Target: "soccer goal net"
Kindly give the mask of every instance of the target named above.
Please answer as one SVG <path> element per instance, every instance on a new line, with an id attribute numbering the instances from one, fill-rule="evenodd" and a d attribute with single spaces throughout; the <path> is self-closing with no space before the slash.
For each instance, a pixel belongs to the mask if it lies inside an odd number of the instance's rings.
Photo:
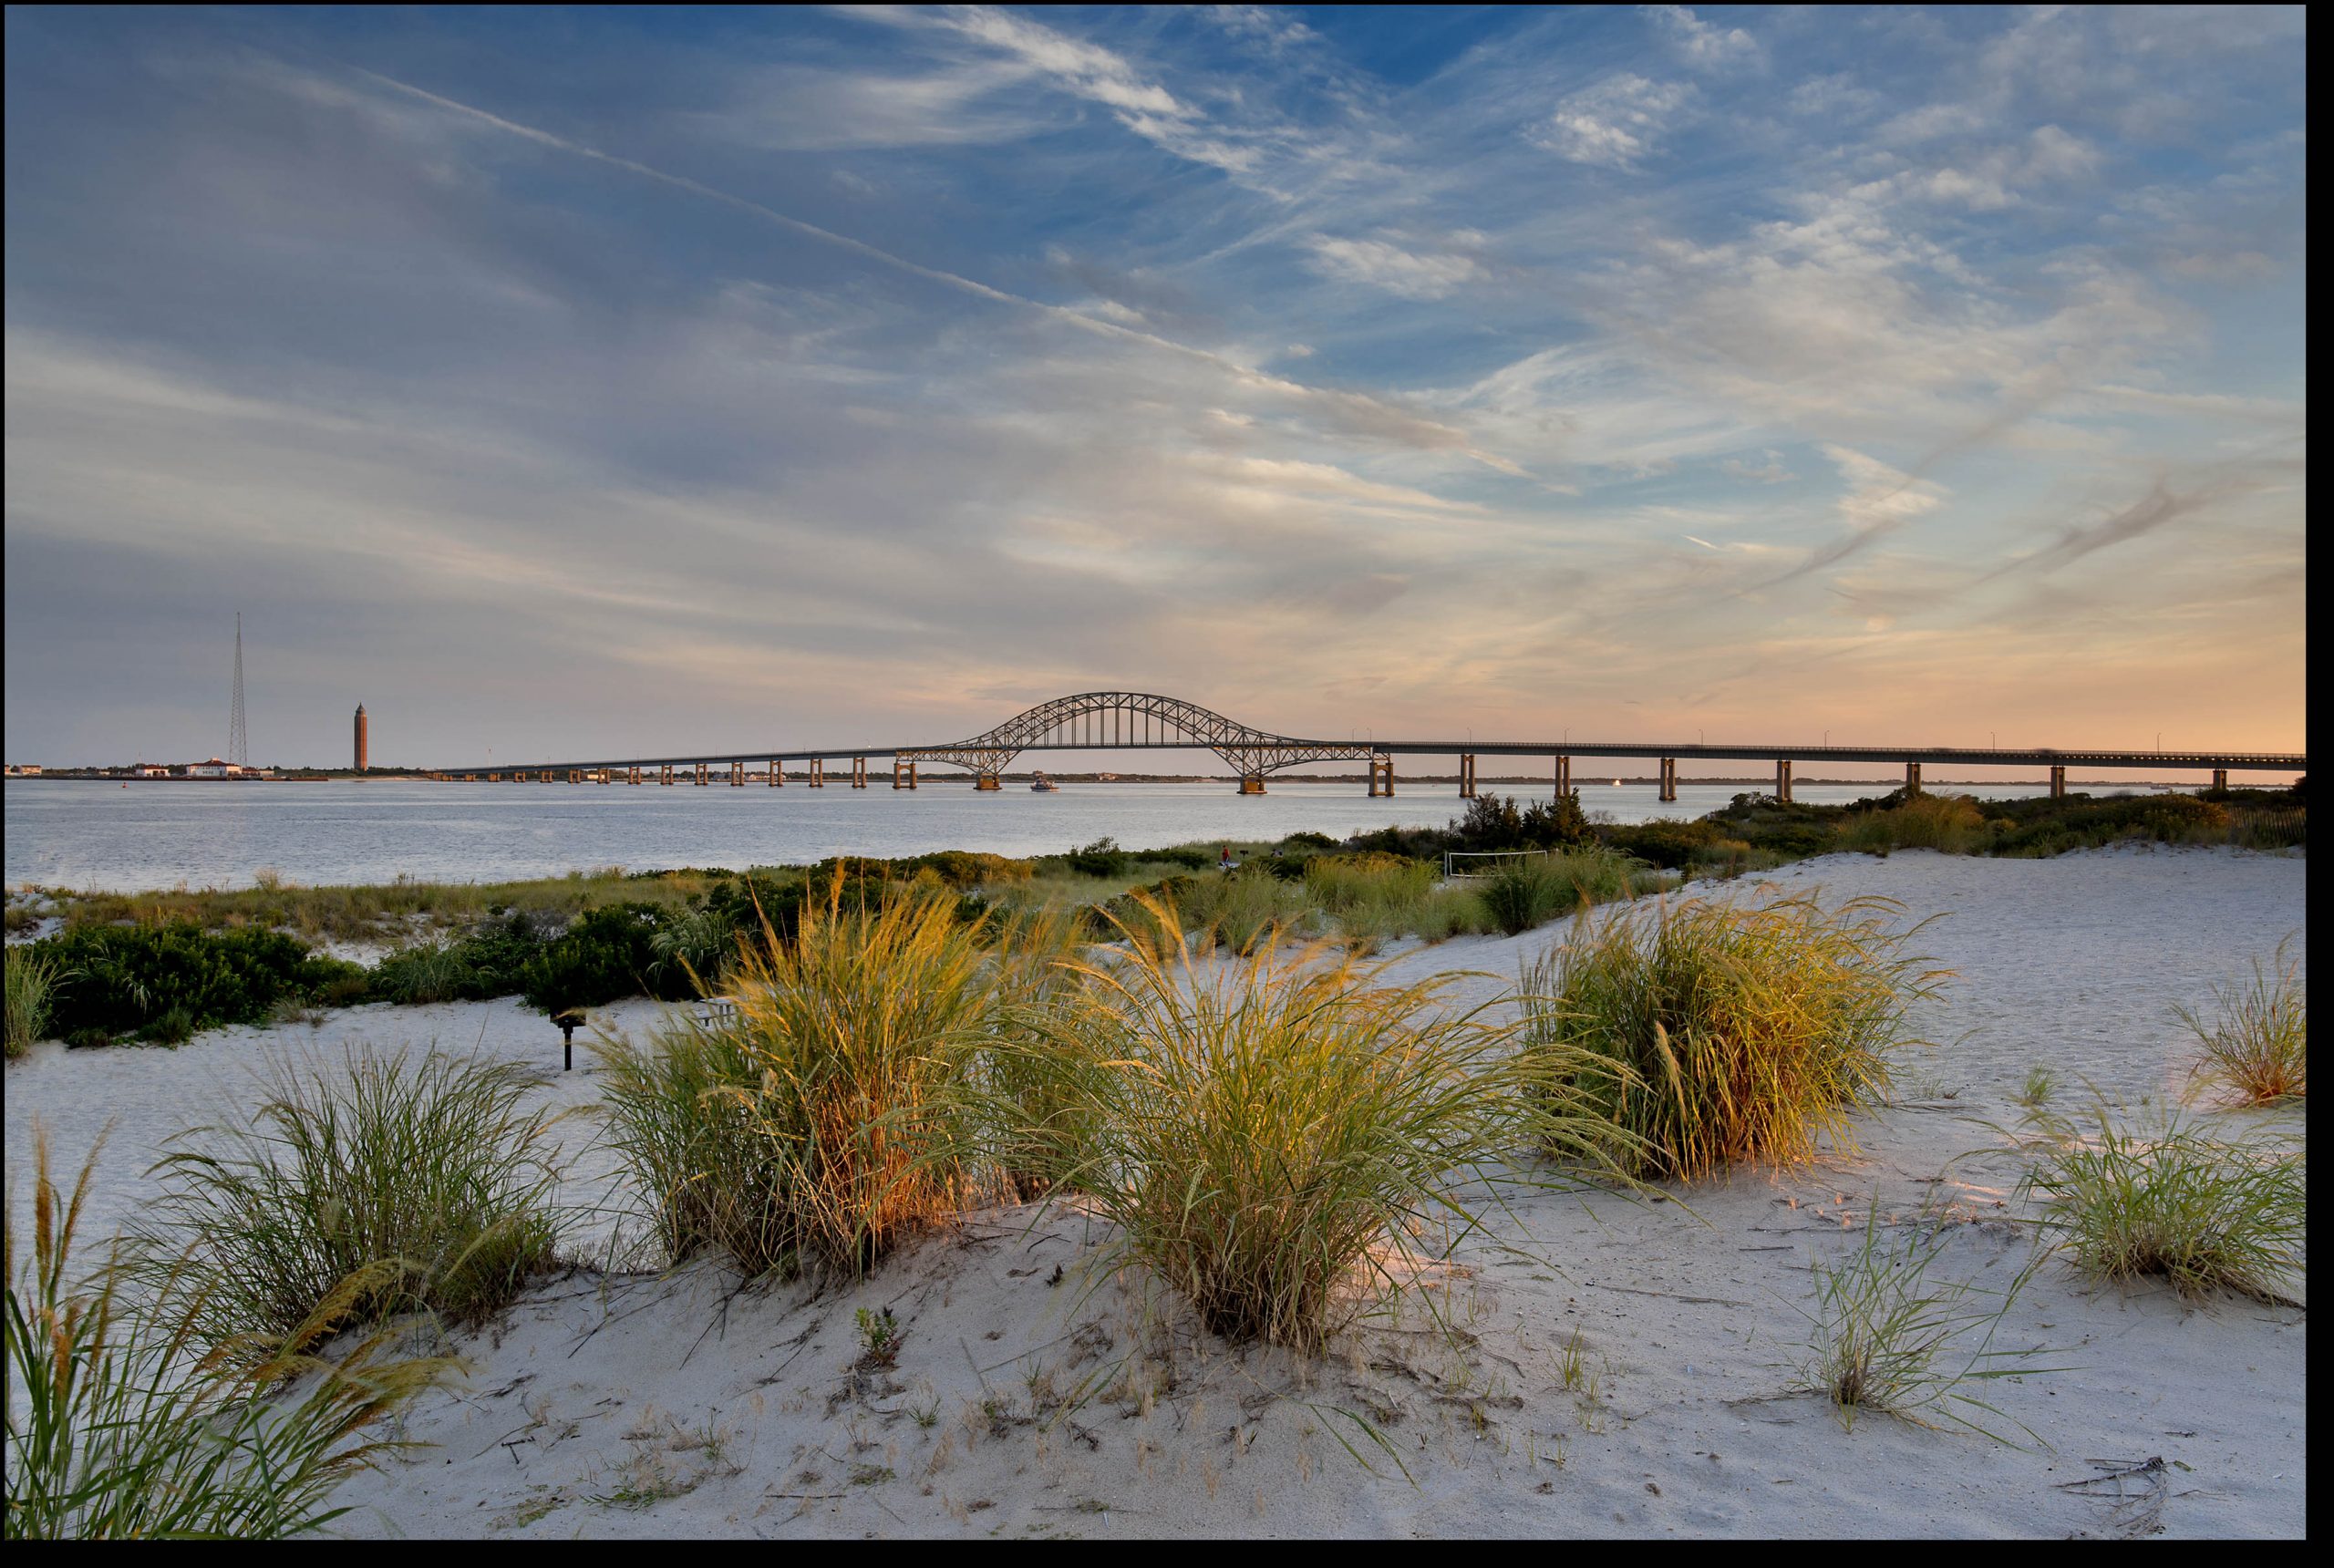
<path id="1" fill-rule="evenodd" d="M 1544 849 L 1510 851 L 1445 851 L 1445 880 L 1484 876 L 1495 873 L 1503 863 L 1548 854 Z"/>

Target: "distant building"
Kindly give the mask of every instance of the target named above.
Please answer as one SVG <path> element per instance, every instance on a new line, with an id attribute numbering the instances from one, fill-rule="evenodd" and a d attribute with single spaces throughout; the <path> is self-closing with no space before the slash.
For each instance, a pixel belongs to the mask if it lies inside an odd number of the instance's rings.
<path id="1" fill-rule="evenodd" d="M 39 776 L 42 772 L 42 765 L 29 764 L 5 764 L 5 771 L 7 776 Z"/>
<path id="2" fill-rule="evenodd" d="M 356 710 L 354 723 L 354 769 L 360 773 L 368 769 L 367 719 L 365 707 L 360 702 Z"/>
<path id="3" fill-rule="evenodd" d="M 139 764 L 132 770 L 135 777 L 153 779 L 169 778 L 170 769 L 165 765 L 151 765 Z"/>
<path id="4" fill-rule="evenodd" d="M 184 776 L 192 779 L 221 779 L 240 777 L 245 771 L 242 767 L 214 757 L 203 762 L 187 765 Z"/>

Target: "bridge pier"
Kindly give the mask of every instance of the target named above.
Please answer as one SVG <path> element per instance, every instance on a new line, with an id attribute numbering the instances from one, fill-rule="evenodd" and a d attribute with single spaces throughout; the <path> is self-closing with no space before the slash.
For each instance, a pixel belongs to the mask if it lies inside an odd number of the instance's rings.
<path id="1" fill-rule="evenodd" d="M 1559 799 L 1572 791 L 1571 772 L 1571 758 L 1565 755 L 1560 755 L 1554 758 L 1554 779 L 1555 795 Z"/>
<path id="2" fill-rule="evenodd" d="M 743 762 L 731 762 L 729 783 L 732 787 L 743 788 L 745 782 L 745 770 Z"/>
<path id="3" fill-rule="evenodd" d="M 660 765 L 658 783 L 662 786 L 671 786 L 675 781 L 673 766 L 669 764 Z"/>
<path id="4" fill-rule="evenodd" d="M 866 763 L 864 757 L 854 757 L 852 760 L 851 788 L 864 790 L 868 786 L 868 779 Z"/>
<path id="5" fill-rule="evenodd" d="M 823 788 L 823 758 L 813 757 L 808 759 L 808 768 L 809 777 L 807 782 L 809 788 Z"/>
<path id="6" fill-rule="evenodd" d="M 1376 798 L 1381 796 L 1390 798 L 1395 794 L 1393 761 L 1391 756 L 1379 756 L 1368 758 L 1369 779 L 1369 797 Z"/>
<path id="7" fill-rule="evenodd" d="M 1906 766 L 1905 791 L 1907 797 L 1917 797 L 1923 793 L 1922 779 L 1922 765 L 1917 762 L 1907 762 Z"/>
<path id="8" fill-rule="evenodd" d="M 767 760 L 766 780 L 768 787 L 774 788 L 782 787 L 784 768 L 782 758 L 772 758 Z"/>
<path id="9" fill-rule="evenodd" d="M 567 782 L 572 785 L 583 783 L 583 774 L 581 770 L 570 769 L 567 775 Z"/>
<path id="10" fill-rule="evenodd" d="M 2228 787 L 2227 781 L 2228 770 L 2225 769 L 2214 769 L 2212 772 L 2212 789 L 2224 792 Z"/>
<path id="11" fill-rule="evenodd" d="M 695 772 L 694 784 L 698 787 L 705 787 L 709 785 L 710 780 L 709 765 L 702 762 L 695 764 Z"/>
<path id="12" fill-rule="evenodd" d="M 1776 762 L 1774 798 L 1781 803 L 1790 803 L 1792 799 L 1792 764 L 1790 759 L 1779 758 Z"/>
<path id="13" fill-rule="evenodd" d="M 904 789 L 912 790 L 917 788 L 915 764 L 914 759 L 894 758 L 893 786 L 895 790 Z"/>
<path id="14" fill-rule="evenodd" d="M 2062 765 L 2051 765 L 2049 769 L 2049 796 L 2053 799 L 2063 798 L 2067 793 L 2066 768 Z"/>
<path id="15" fill-rule="evenodd" d="M 631 786 L 637 786 L 643 783 L 643 769 L 635 764 L 628 769 L 627 784 Z"/>
<path id="16" fill-rule="evenodd" d="M 1477 798 L 1475 757 L 1472 754 L 1461 754 L 1460 759 L 1460 773 L 1459 794 L 1461 799 L 1472 799 Z"/>
<path id="17" fill-rule="evenodd" d="M 1667 803 L 1678 801 L 1678 780 L 1677 763 L 1675 758 L 1663 758 L 1658 759 L 1658 800 Z"/>
<path id="18" fill-rule="evenodd" d="M 1258 772 L 1242 774 L 1236 792 L 1243 796 L 1255 795 L 1260 796 L 1266 792 L 1263 774 Z"/>
<path id="19" fill-rule="evenodd" d="M 975 781 L 976 791 L 997 791 L 1001 789 L 1001 781 L 999 776 L 994 773 L 976 773 Z"/>

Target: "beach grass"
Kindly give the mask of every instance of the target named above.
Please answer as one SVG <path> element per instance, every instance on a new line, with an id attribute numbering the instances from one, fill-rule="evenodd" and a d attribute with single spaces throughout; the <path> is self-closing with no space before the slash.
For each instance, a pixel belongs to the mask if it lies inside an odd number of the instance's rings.
<path id="1" fill-rule="evenodd" d="M 342 1481 L 402 1445 L 373 1435 L 409 1400 L 451 1370 L 448 1359 L 394 1356 L 387 1331 L 326 1343 L 387 1270 L 377 1264 L 341 1281 L 284 1331 L 215 1340 L 204 1271 L 175 1266 L 134 1290 L 116 1258 L 90 1270 L 77 1259 L 80 1219 L 98 1156 L 93 1151 L 68 1194 L 54 1184 L 46 1137 L 36 1132 L 29 1246 L 11 1193 L 5 1233 L 6 1536 L 11 1539 L 280 1538 L 313 1534 L 346 1511 L 329 1503 Z"/>
<path id="2" fill-rule="evenodd" d="M 62 967 L 49 954 L 25 948 L 10 947 L 5 956 L 5 1047 L 6 1058 L 13 1060 L 26 1055 L 36 1041 L 46 1037 L 50 1024 L 52 1002 Z"/>
<path id="3" fill-rule="evenodd" d="M 2210 1018 L 2184 1006 L 2178 1010 L 2178 1016 L 2196 1037 L 2204 1053 L 2194 1076 L 2216 1083 L 2246 1103 L 2263 1105 L 2306 1099 L 2306 988 L 2289 935 L 2267 963 L 2254 959 L 2250 985 L 2215 987 L 2215 1010 Z"/>
<path id="4" fill-rule="evenodd" d="M 2184 1298 L 2200 1300 L 2226 1293 L 2276 1305 L 2296 1305 L 2290 1289 L 2304 1272 L 2307 1234 L 2306 1174 L 2303 1155 L 2256 1139 L 2226 1140 L 2212 1135 L 2192 1117 L 2174 1112 L 2144 1131 L 2124 1123 L 2103 1103 L 2082 1123 L 2050 1116 L 2029 1119 L 2043 1131 L 2042 1151 L 2024 1180 L 2023 1191 L 2041 1199 L 2040 1222 L 2058 1250 L 2085 1276 L 2120 1285 L 2161 1279 Z"/>
<path id="5" fill-rule="evenodd" d="M 844 904 L 838 882 L 822 908 L 813 900 L 790 940 L 769 928 L 743 946 L 725 990 L 735 1010 L 708 1021 L 682 1016 L 659 1031 L 647 1055 L 613 1057 L 623 1148 L 633 1174 L 681 1253 L 697 1245 L 722 1245 L 751 1271 L 810 1264 L 855 1277 L 909 1237 L 958 1211 L 976 1157 L 977 1137 L 958 1091 L 985 1040 L 995 974 L 977 931 L 956 922 L 954 900 L 904 893 L 869 907 Z"/>
<path id="6" fill-rule="evenodd" d="M 418 1310 L 463 1326 L 488 1321 L 552 1263 L 563 1222 L 553 1199 L 560 1175 L 552 1132 L 558 1112 L 525 1104 L 541 1077 L 511 1064 L 351 1047 L 336 1066 L 284 1058 L 258 1074 L 260 1099 L 252 1110 L 183 1134 L 155 1169 L 161 1191 L 132 1230 L 150 1266 L 187 1276 L 222 1333 L 285 1333 L 319 1319 L 327 1329 Z"/>
<path id="7" fill-rule="evenodd" d="M 1755 908 L 1693 898 L 1577 926 L 1569 939 L 1524 968 L 1521 989 L 1528 1000 L 1527 1048 L 1559 1053 L 1567 1087 L 1585 1096 L 1637 1141 L 1639 1175 L 1693 1180 L 1743 1161 L 1794 1161 L 1811 1156 L 1821 1135 L 1845 1141 L 1848 1112 L 1882 1099 L 1889 1083 L 1888 1052 L 1905 1046 L 1906 1009 L 1945 977 L 1905 950 L 1919 925 L 1906 926 L 1895 902 L 1860 898 L 1826 912 L 1811 897 L 1778 898 Z"/>
<path id="8" fill-rule="evenodd" d="M 1459 1192 L 1516 1148 L 1539 1140 L 1573 1140 L 1585 1154 L 1602 1147 L 1609 1129 L 1585 1119 L 1560 1095 L 1527 1095 L 1526 1081 L 1546 1065 L 1513 1050 L 1514 1026 L 1446 1006 L 1451 975 L 1400 988 L 1377 984 L 1379 971 L 1330 946 L 1267 946 L 1203 961 L 1180 934 L 1184 920 L 1161 908 L 1148 922 L 1122 924 L 1123 947 L 1079 965 L 1085 983 L 1072 1006 L 1019 1017 L 1033 1070 L 1057 1079 L 1055 1098 L 1078 1114 L 1023 1130 L 1045 1164 L 1116 1231 L 1119 1263 L 1143 1267 L 1188 1299 L 1207 1328 L 1233 1342 L 1264 1341 L 1317 1353 L 1333 1333 L 1411 1279 L 1421 1257 L 1441 1258 L 1479 1220 Z"/>
<path id="9" fill-rule="evenodd" d="M 1838 1262 L 1812 1264 L 1816 1307 L 1802 1310 L 1810 1324 L 1802 1371 L 1803 1386 L 1826 1397 L 1845 1430 L 1864 1412 L 1886 1414 L 1921 1425 L 1959 1428 L 2007 1441 L 1999 1429 L 2014 1425 L 2031 1441 L 2036 1434 L 1980 1397 L 1984 1384 L 2057 1369 L 2042 1365 L 2043 1349 L 1999 1344 L 2004 1320 L 2035 1271 L 2030 1264 L 1998 1291 L 1948 1277 L 1939 1266 L 1955 1231 L 1949 1221 L 1926 1211 L 1901 1227 L 1885 1222 L 1875 1196 L 1855 1249 Z"/>

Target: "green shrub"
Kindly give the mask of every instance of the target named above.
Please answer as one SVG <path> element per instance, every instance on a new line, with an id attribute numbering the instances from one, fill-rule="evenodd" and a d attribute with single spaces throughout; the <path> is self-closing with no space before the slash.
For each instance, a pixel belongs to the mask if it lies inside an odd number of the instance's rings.
<path id="1" fill-rule="evenodd" d="M 1104 878 L 1118 878 L 1125 874 L 1131 857 L 1110 837 L 1105 837 L 1067 854 L 1064 858 L 1069 869 L 1079 874 Z"/>
<path id="2" fill-rule="evenodd" d="M 1606 830 L 1603 836 L 1606 844 L 1614 850 L 1663 869 L 1680 869 L 1700 854 L 1708 852 L 1725 837 L 1714 824 L 1705 820 L 1693 821 L 1657 820 Z"/>
<path id="3" fill-rule="evenodd" d="M 2043 1226 L 2081 1274 L 2121 1284 L 2149 1277 L 2164 1280 L 2183 1296 L 2200 1298 L 2226 1291 L 2273 1304 L 2296 1305 L 2290 1290 L 2303 1273 L 2307 1237 L 2306 1181 L 2302 1157 L 2260 1142 L 2223 1140 L 2206 1134 L 2192 1120 L 2177 1115 L 2143 1133 L 2118 1125 L 2102 1105 L 2086 1128 L 2041 1114 L 2033 1119 L 2049 1134 L 2049 1145 L 2026 1179 L 2025 1191 L 2041 1197 Z"/>
<path id="4" fill-rule="evenodd" d="M 1570 901 L 1570 889 L 1548 870 L 1544 856 L 1503 862 L 1480 882 L 1475 890 L 1497 927 L 1505 934 L 1515 935 L 1552 920 Z"/>
<path id="5" fill-rule="evenodd" d="M 644 903 L 598 908 L 584 914 L 525 964 L 520 974 L 521 993 L 529 1005 L 554 1016 L 637 994 L 678 1000 L 694 995 L 694 986 L 676 965 L 660 965 L 655 943 L 670 918 L 665 912 Z"/>
<path id="6" fill-rule="evenodd" d="M 187 922 L 153 926 L 78 926 L 32 945 L 33 951 L 59 966 L 51 1003 L 51 1026 L 67 1035 L 81 1031 L 184 1037 L 190 1033 L 230 1025 L 263 1023 L 280 1000 L 310 1000 L 336 980 L 364 976 L 361 967 L 317 955 L 291 936 L 253 927 L 211 934 Z"/>
<path id="7" fill-rule="evenodd" d="M 1794 1161 L 1812 1155 L 1819 1133 L 1845 1139 L 1845 1112 L 1876 1099 L 1889 1082 L 1885 1052 L 1901 1044 L 1906 1007 L 1943 978 L 1902 952 L 1914 931 L 1895 928 L 1900 907 L 1887 900 L 1857 899 L 1827 914 L 1810 898 L 1777 900 L 1756 908 L 1690 899 L 1645 915 L 1627 911 L 1575 935 L 1524 971 L 1523 992 L 1536 1003 L 1527 1038 L 1534 1048 L 1558 1047 L 1580 1066 L 1570 1084 L 1639 1141 L 1642 1173 L 1692 1179 L 1744 1160 Z"/>
<path id="8" fill-rule="evenodd" d="M 1885 853 L 1893 849 L 1926 849 L 1953 855 L 1981 851 L 1988 846 L 1991 832 L 1978 804 L 1966 797 L 1921 795 L 1905 799 L 1899 806 L 1852 817 L 1842 832 L 1840 848 L 1855 851 Z"/>
<path id="9" fill-rule="evenodd" d="M 228 1352 L 205 1333 L 209 1303 L 200 1284 L 181 1270 L 165 1269 L 152 1292 L 123 1291 L 123 1270 L 108 1265 L 85 1274 L 73 1258 L 96 1154 L 67 1197 L 52 1184 L 46 1137 L 36 1131 L 31 1248 L 22 1252 L 15 1203 L 8 1203 L 5 1242 L 5 1532 L 8 1539 L 148 1540 L 169 1537 L 274 1539 L 314 1533 L 347 1511 L 327 1506 L 339 1483 L 400 1445 L 367 1435 L 451 1368 L 446 1359 L 391 1357 L 386 1333 L 325 1348 L 349 1298 L 371 1287 L 367 1274 L 339 1283 L 311 1315 L 280 1334 L 242 1336 Z"/>
<path id="10" fill-rule="evenodd" d="M 500 1313 L 532 1276 L 550 1266 L 562 1222 L 552 1203 L 559 1176 L 549 1135 L 556 1112 L 523 1104 L 541 1078 L 512 1065 L 429 1055 L 419 1061 L 352 1047 L 338 1073 L 282 1063 L 263 1081 L 263 1099 L 251 1116 L 186 1133 L 159 1167 L 164 1191 L 137 1228 L 149 1251 L 196 1282 L 222 1336 L 254 1328 L 283 1333 L 318 1320 L 325 1330 L 418 1309 L 471 1325 Z M 343 1282 L 360 1276 L 370 1283 L 350 1293 Z"/>

